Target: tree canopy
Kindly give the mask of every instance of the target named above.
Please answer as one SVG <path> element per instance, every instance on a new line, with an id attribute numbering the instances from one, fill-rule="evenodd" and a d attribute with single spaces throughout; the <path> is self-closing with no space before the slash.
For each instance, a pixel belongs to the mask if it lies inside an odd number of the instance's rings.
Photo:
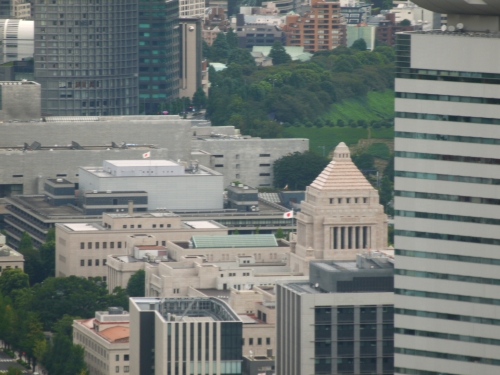
<path id="1" fill-rule="evenodd" d="M 280 41 L 275 41 L 273 45 L 269 54 L 269 57 L 273 58 L 272 59 L 273 65 L 277 65 L 284 64 L 291 62 L 292 60 L 290 56 L 286 51 L 284 47 Z"/>
<path id="2" fill-rule="evenodd" d="M 143 270 L 139 270 L 133 274 L 130 278 L 127 284 L 126 291 L 129 297 L 144 297 L 145 295 L 145 271 Z"/>
<path id="3" fill-rule="evenodd" d="M 366 41 L 362 38 L 355 40 L 351 47 L 353 49 L 355 49 L 361 51 L 365 51 L 367 50 L 367 46 Z"/>
<path id="4" fill-rule="evenodd" d="M 274 186 L 278 188 L 283 188 L 287 185 L 290 190 L 305 190 L 323 170 L 328 165 L 329 160 L 310 151 L 303 152 L 305 153 L 296 152 L 282 157 L 274 162 L 273 166 L 274 178 Z"/>

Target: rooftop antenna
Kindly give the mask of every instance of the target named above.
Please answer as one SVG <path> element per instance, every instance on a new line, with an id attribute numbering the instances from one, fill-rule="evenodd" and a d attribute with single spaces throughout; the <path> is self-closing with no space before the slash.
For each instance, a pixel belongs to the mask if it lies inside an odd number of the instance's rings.
<path id="1" fill-rule="evenodd" d="M 447 30 L 447 26 L 446 25 L 442 25 L 441 27 L 441 31 L 444 32 Z"/>
<path id="2" fill-rule="evenodd" d="M 464 25 L 463 23 L 459 23 L 456 25 L 456 29 L 458 30 L 462 30 L 464 29 Z"/>

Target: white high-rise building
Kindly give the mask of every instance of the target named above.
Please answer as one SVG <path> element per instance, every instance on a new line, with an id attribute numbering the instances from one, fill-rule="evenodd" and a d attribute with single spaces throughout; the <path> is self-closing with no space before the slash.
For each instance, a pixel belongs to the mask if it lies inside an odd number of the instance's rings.
<path id="1" fill-rule="evenodd" d="M 448 29 L 423 32 L 406 32 L 398 35 L 396 49 L 396 76 L 395 213 L 395 374 L 428 375 L 491 375 L 500 373 L 500 187 L 500 23 L 500 0 L 472 1 L 416 0 L 417 5 L 448 15 Z"/>

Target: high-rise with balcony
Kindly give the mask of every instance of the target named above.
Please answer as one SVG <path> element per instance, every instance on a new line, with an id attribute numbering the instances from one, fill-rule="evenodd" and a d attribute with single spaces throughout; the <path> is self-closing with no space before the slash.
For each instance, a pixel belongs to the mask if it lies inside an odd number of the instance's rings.
<path id="1" fill-rule="evenodd" d="M 345 24 L 340 12 L 340 3 L 331 1 L 319 0 L 311 0 L 311 10 L 302 16 L 298 14 L 291 14 L 286 16 L 286 23 L 283 28 L 286 35 L 286 44 L 289 46 L 303 46 L 305 51 L 313 53 L 318 51 L 335 49 L 338 46 L 342 46 L 346 45 L 346 37 Z"/>
<path id="2" fill-rule="evenodd" d="M 138 113 L 138 0 L 58 0 L 54 1 L 36 0 L 35 7 L 35 78 L 42 86 L 42 111 L 44 115 L 65 116 L 131 115 Z"/>
<path id="3" fill-rule="evenodd" d="M 397 35 L 396 50 L 395 217 L 395 374 L 428 375 L 491 375 L 500 373 L 500 204 L 500 74 L 500 0 L 473 1 L 415 0 L 417 4 L 432 11 L 448 14 L 447 27 L 440 30 L 404 32 Z"/>
<path id="4" fill-rule="evenodd" d="M 168 101 L 177 98 L 179 94 L 179 52 L 179 0 L 148 0 L 139 2 L 139 92 L 141 113 L 150 114 L 156 114 L 162 110 L 162 105 Z"/>

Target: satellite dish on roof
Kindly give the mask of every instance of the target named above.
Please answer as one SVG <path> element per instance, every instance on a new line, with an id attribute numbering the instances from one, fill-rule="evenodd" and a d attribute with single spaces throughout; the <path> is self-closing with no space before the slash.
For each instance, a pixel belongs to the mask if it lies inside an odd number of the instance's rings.
<path id="1" fill-rule="evenodd" d="M 447 30 L 447 26 L 446 25 L 442 25 L 441 27 L 441 31 L 445 32 Z"/>
<path id="2" fill-rule="evenodd" d="M 462 30 L 464 28 L 464 24 L 463 23 L 459 23 L 456 25 L 456 29 L 458 30 Z"/>
<path id="3" fill-rule="evenodd" d="M 452 32 L 455 31 L 455 27 L 451 25 L 448 27 L 448 31 Z"/>

